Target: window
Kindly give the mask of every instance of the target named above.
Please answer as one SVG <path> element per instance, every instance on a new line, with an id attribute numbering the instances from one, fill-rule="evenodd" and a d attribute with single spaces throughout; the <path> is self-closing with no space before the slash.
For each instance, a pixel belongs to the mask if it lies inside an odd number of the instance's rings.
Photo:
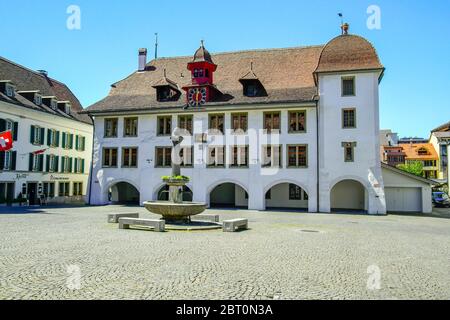
<path id="1" fill-rule="evenodd" d="M 138 155 L 138 149 L 137 147 L 133 147 L 131 148 L 123 148 L 122 151 L 122 167 L 136 168 L 137 167 Z"/>
<path id="2" fill-rule="evenodd" d="M 279 131 L 280 129 L 280 112 L 265 112 L 264 115 L 264 129 L 269 133 L 273 131 Z"/>
<path id="3" fill-rule="evenodd" d="M 35 94 L 34 97 L 34 103 L 39 106 L 43 105 L 42 104 L 42 96 L 39 94 Z"/>
<path id="4" fill-rule="evenodd" d="M 207 166 L 210 167 L 225 167 L 225 147 L 223 146 L 209 146 L 208 149 Z"/>
<path id="5" fill-rule="evenodd" d="M 44 155 L 42 154 L 36 154 L 30 153 L 29 160 L 29 171 L 43 171 L 43 161 Z"/>
<path id="6" fill-rule="evenodd" d="M 301 132 L 306 132 L 306 111 L 292 111 L 290 112 L 289 113 L 289 131 L 290 133 Z"/>
<path id="7" fill-rule="evenodd" d="M 117 153 L 118 149 L 116 148 L 103 148 L 103 167 L 117 167 Z"/>
<path id="8" fill-rule="evenodd" d="M 355 142 L 344 142 L 343 141 L 342 146 L 344 149 L 344 158 L 345 162 L 354 162 L 354 148 L 356 147 L 357 143 Z"/>
<path id="9" fill-rule="evenodd" d="M 73 147 L 74 135 L 67 132 L 63 132 L 62 135 L 62 147 L 66 149 L 72 149 Z"/>
<path id="10" fill-rule="evenodd" d="M 418 155 L 428 155 L 428 150 L 425 148 L 420 148 L 418 151 Z"/>
<path id="11" fill-rule="evenodd" d="M 53 110 L 56 110 L 58 105 L 58 103 L 56 99 L 51 99 L 50 105 Z"/>
<path id="12" fill-rule="evenodd" d="M 248 146 L 232 146 L 231 149 L 231 167 L 248 167 L 249 150 Z"/>
<path id="13" fill-rule="evenodd" d="M 186 130 L 190 135 L 192 135 L 192 131 L 193 117 L 192 115 L 180 115 L 178 118 L 178 128 Z"/>
<path id="14" fill-rule="evenodd" d="M 343 109 L 342 112 L 342 126 L 344 129 L 351 128 L 356 128 L 356 110 L 354 109 Z"/>
<path id="15" fill-rule="evenodd" d="M 182 147 L 180 150 L 180 159 L 181 161 L 180 166 L 185 167 L 191 167 L 193 164 L 193 146 L 189 146 L 191 147 Z"/>
<path id="16" fill-rule="evenodd" d="M 254 97 L 258 95 L 258 86 L 254 83 L 251 83 L 244 85 L 244 95 L 250 97 Z"/>
<path id="17" fill-rule="evenodd" d="M 38 126 L 31 125 L 30 138 L 30 142 L 35 145 L 41 145 L 44 143 L 44 139 L 45 129 Z"/>
<path id="18" fill-rule="evenodd" d="M 9 97 L 13 98 L 15 95 L 15 91 L 14 86 L 10 85 L 11 84 L 6 84 L 6 95 Z"/>
<path id="19" fill-rule="evenodd" d="M 58 196 L 62 197 L 63 196 L 70 196 L 70 183 L 68 182 L 59 182 L 59 189 Z"/>
<path id="20" fill-rule="evenodd" d="M 294 184 L 289 184 L 289 200 L 302 200 L 302 189 L 298 186 Z"/>
<path id="21" fill-rule="evenodd" d="M 81 158 L 75 158 L 74 161 L 75 173 L 82 174 L 84 173 L 84 166 L 85 160 Z"/>
<path id="22" fill-rule="evenodd" d="M 281 148 L 283 148 L 279 145 L 270 145 L 268 146 L 263 146 L 262 149 L 263 154 L 262 155 L 262 167 L 277 167 L 281 168 L 282 166 L 282 155 Z"/>
<path id="23" fill-rule="evenodd" d="M 307 167 L 307 145 L 290 145 L 287 147 L 288 157 L 288 167 Z"/>
<path id="24" fill-rule="evenodd" d="M 247 113 L 234 113 L 232 114 L 231 115 L 232 125 L 232 129 L 233 129 L 235 133 L 245 133 L 247 130 Z"/>
<path id="25" fill-rule="evenodd" d="M 159 167 L 170 167 L 171 165 L 171 152 L 172 148 L 170 147 L 156 147 L 156 166 Z"/>
<path id="26" fill-rule="evenodd" d="M 4 170 L 6 171 L 11 170 L 15 170 L 15 164 L 16 152 L 14 151 L 0 151 L 0 170 Z"/>
<path id="27" fill-rule="evenodd" d="M 211 130 L 221 131 L 220 132 L 220 134 L 223 134 L 224 130 L 224 115 L 222 114 L 214 114 L 209 116 L 209 124 L 208 128 Z"/>
<path id="28" fill-rule="evenodd" d="M 58 161 L 58 157 L 52 154 L 48 155 L 47 156 L 47 172 L 56 172 L 57 170 Z"/>
<path id="29" fill-rule="evenodd" d="M 53 182 L 44 182 L 43 185 L 43 193 L 46 198 L 51 198 L 55 197 L 55 183 Z"/>
<path id="30" fill-rule="evenodd" d="M 171 135 L 171 127 L 172 117 L 170 116 L 162 116 L 157 118 L 158 124 L 158 135 Z"/>
<path id="31" fill-rule="evenodd" d="M 342 96 L 354 96 L 355 94 L 355 78 L 353 77 L 343 77 L 342 80 Z"/>
<path id="32" fill-rule="evenodd" d="M 75 147 L 77 151 L 85 151 L 85 137 L 84 137 L 80 135 L 76 135 L 75 142 Z"/>
<path id="33" fill-rule="evenodd" d="M 83 183 L 81 182 L 73 182 L 73 196 L 82 196 L 83 194 Z"/>
<path id="34" fill-rule="evenodd" d="M 124 121 L 124 134 L 123 132 L 124 137 L 137 137 L 138 133 L 138 118 L 134 117 L 135 118 L 125 118 Z"/>
<path id="35" fill-rule="evenodd" d="M 66 173 L 71 173 L 72 171 L 72 158 L 67 156 L 63 156 L 65 157 L 61 157 L 62 162 L 61 165 L 61 172 Z"/>
<path id="36" fill-rule="evenodd" d="M 204 77 L 204 70 L 202 69 L 194 69 L 194 74 L 193 72 L 194 78 L 199 78 Z"/>
<path id="37" fill-rule="evenodd" d="M 110 119 L 105 119 L 105 126 L 104 137 L 106 138 L 117 137 L 118 123 L 118 119 L 116 118 L 112 118 Z"/>

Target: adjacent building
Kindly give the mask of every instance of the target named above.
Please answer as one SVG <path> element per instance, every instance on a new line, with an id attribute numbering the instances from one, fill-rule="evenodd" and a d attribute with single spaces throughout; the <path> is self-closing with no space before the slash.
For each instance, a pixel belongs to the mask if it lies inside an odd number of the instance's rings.
<path id="1" fill-rule="evenodd" d="M 439 166 L 438 162 L 439 158 L 437 153 L 434 147 L 431 143 L 406 143 L 401 145 L 406 156 L 406 163 L 416 162 L 417 161 L 422 163 L 423 167 L 423 176 L 428 179 L 437 179 L 438 175 Z"/>
<path id="2" fill-rule="evenodd" d="M 184 192 L 185 200 L 205 202 L 210 206 L 233 206 L 259 210 L 270 208 L 288 208 L 303 209 L 310 212 L 330 212 L 336 210 L 356 210 L 374 214 L 384 214 L 388 211 L 431 211 L 431 194 L 428 180 L 406 174 L 389 166 L 381 166 L 379 134 L 379 83 L 382 79 L 384 69 L 372 44 L 360 36 L 343 34 L 323 45 L 282 49 L 255 50 L 210 54 L 202 44 L 193 56 L 154 59 L 147 64 L 146 49 L 139 50 L 138 70 L 112 86 L 109 95 L 85 110 L 94 120 L 95 130 L 90 204 L 99 204 L 167 199 L 167 187 L 161 180 L 162 176 L 170 174 L 172 155 L 170 136 L 175 128 L 185 130 L 180 157 L 183 174 L 192 178 Z M 385 196 L 383 174 L 389 174 L 389 189 L 392 194 Z M 411 195 L 415 198 L 413 206 L 407 204 Z M 395 202 L 398 194 L 402 200 Z"/>
<path id="3" fill-rule="evenodd" d="M 84 203 L 88 182 L 89 170 L 91 163 L 93 127 L 90 117 L 77 113 L 83 109 L 79 101 L 66 85 L 52 78 L 44 71 L 34 71 L 1 57 L 0 58 L 0 132 L 7 131 L 12 131 L 13 137 L 13 149 L 5 152 L 0 152 L 0 202 L 11 204 L 20 196 L 26 198 L 31 206 L 46 203 Z"/>
<path id="4" fill-rule="evenodd" d="M 431 131 L 429 142 L 433 145 L 434 148 L 437 153 L 439 159 L 438 162 L 438 168 L 437 179 L 442 180 L 445 182 L 450 181 L 447 179 L 448 175 L 448 147 L 450 144 L 450 122 L 448 122 Z"/>

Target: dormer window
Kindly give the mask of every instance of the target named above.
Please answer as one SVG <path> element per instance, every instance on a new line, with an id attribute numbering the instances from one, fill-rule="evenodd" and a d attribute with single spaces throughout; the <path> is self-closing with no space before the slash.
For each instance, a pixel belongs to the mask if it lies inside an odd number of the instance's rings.
<path id="1" fill-rule="evenodd" d="M 70 115 L 71 111 L 71 103 L 66 103 L 65 106 L 65 113 L 69 115 Z"/>
<path id="2" fill-rule="evenodd" d="M 422 148 L 418 150 L 418 155 L 428 155 L 428 150 L 426 148 Z"/>
<path id="3" fill-rule="evenodd" d="M 52 99 L 50 105 L 53 110 L 56 110 L 57 108 L 58 103 L 56 99 Z"/>
<path id="4" fill-rule="evenodd" d="M 251 63 L 250 68 L 250 70 L 243 76 L 238 80 L 240 81 L 243 86 L 243 95 L 248 97 L 252 97 L 267 96 L 267 93 L 263 85 L 253 70 L 253 63 Z"/>
<path id="5" fill-rule="evenodd" d="M 15 95 L 15 91 L 14 86 L 10 84 L 6 84 L 5 88 L 5 92 L 8 97 L 13 98 Z"/>
<path id="6" fill-rule="evenodd" d="M 172 89 L 171 91 L 170 87 L 167 86 L 165 87 L 158 87 L 157 90 L 157 100 L 162 102 L 166 101 L 170 101 L 172 97 Z"/>
<path id="7" fill-rule="evenodd" d="M 42 96 L 39 94 L 35 94 L 34 99 L 34 103 L 39 106 L 42 105 Z"/>
<path id="8" fill-rule="evenodd" d="M 164 77 L 152 86 L 156 89 L 156 95 L 157 101 L 162 102 L 171 101 L 177 101 L 180 95 L 180 92 L 176 83 L 167 78 L 164 70 Z"/>

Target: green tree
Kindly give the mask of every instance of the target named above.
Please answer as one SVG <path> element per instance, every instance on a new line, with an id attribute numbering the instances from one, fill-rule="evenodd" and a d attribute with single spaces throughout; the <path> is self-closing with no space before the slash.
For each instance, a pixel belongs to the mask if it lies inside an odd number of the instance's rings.
<path id="1" fill-rule="evenodd" d="M 410 161 L 412 162 L 408 162 L 405 164 L 401 164 L 396 167 L 399 168 L 399 169 L 418 176 L 423 176 L 423 163 L 420 161 Z"/>

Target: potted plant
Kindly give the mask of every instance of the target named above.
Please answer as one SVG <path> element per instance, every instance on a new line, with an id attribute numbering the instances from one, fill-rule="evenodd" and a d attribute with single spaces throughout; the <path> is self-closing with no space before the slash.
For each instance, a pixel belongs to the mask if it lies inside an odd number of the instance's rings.
<path id="1" fill-rule="evenodd" d="M 189 182 L 190 178 L 186 176 L 180 175 L 176 176 L 162 176 L 161 179 L 166 183 L 169 185 L 177 185 L 182 186 Z"/>

